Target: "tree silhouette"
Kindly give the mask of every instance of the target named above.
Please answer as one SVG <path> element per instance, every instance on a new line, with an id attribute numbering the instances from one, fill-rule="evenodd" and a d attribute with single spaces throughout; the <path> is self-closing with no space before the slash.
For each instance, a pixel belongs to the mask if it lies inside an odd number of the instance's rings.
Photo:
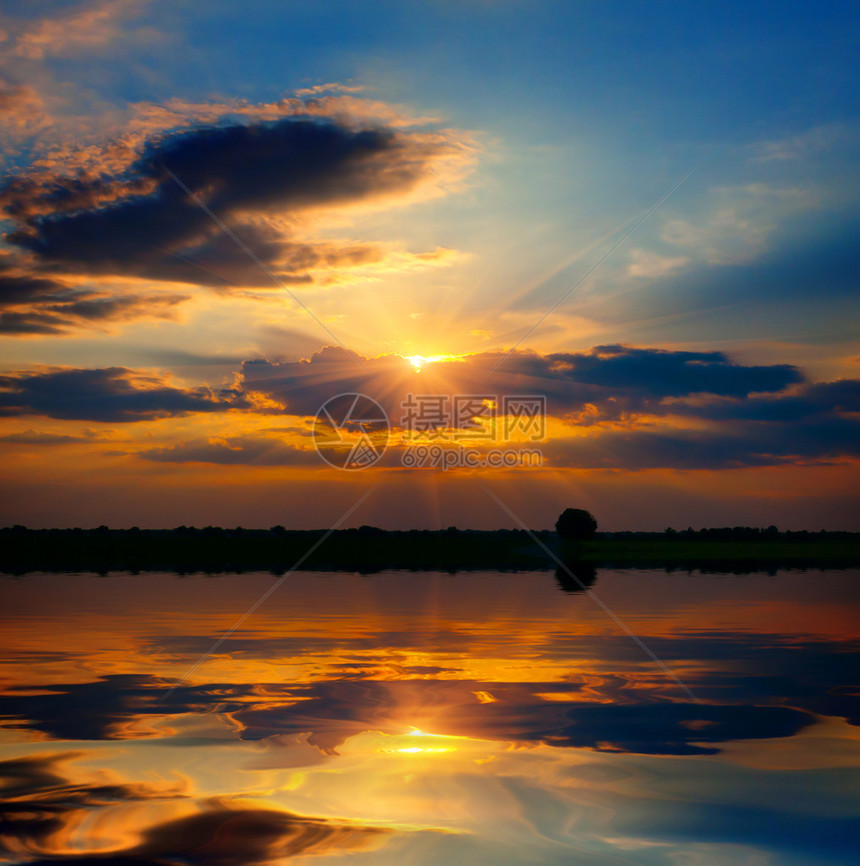
<path id="1" fill-rule="evenodd" d="M 594 564 L 573 560 L 568 560 L 558 567 L 555 572 L 555 577 L 559 587 L 563 592 L 571 594 L 581 592 L 594 584 L 597 578 L 597 572 Z"/>
<path id="2" fill-rule="evenodd" d="M 561 514 L 556 522 L 555 527 L 559 537 L 565 540 L 581 541 L 593 538 L 597 529 L 597 520 L 585 509 L 568 508 Z"/>

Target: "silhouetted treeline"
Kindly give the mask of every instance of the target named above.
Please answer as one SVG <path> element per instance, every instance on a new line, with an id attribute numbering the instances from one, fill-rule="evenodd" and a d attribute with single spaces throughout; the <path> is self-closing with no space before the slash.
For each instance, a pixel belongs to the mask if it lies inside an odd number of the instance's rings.
<path id="1" fill-rule="evenodd" d="M 280 574 L 294 568 L 301 570 L 343 570 L 369 573 L 387 569 L 455 571 L 481 569 L 504 571 L 554 569 L 558 565 L 547 547 L 571 564 L 607 567 L 671 567 L 675 569 L 744 572 L 777 567 L 860 566 L 860 533 L 833 531 L 810 532 L 734 527 L 679 531 L 598 533 L 593 541 L 561 543 L 554 532 L 511 529 L 484 531 L 459 529 L 390 531 L 370 526 L 339 530 L 289 530 L 281 526 L 263 529 L 179 526 L 173 529 L 55 529 L 35 530 L 17 526 L 0 529 L 0 571 L 18 575 L 33 571 L 127 571 L 226 572 L 269 571 Z"/>
<path id="2" fill-rule="evenodd" d="M 462 531 L 454 527 L 439 531 L 417 530 L 391 532 L 370 526 L 339 530 L 288 530 L 279 525 L 267 530 L 258 529 L 180 526 L 169 530 L 128 529 L 116 531 L 103 526 L 93 529 L 62 529 L 30 530 L 22 526 L 0 529 L 0 570 L 16 574 L 36 570 L 139 571 L 150 570 L 234 572 L 265 570 L 281 573 L 292 568 L 324 570 L 376 571 L 388 568 L 456 570 L 482 568 L 506 570 L 549 567 L 526 550 L 536 544 L 525 530 Z M 552 532 L 534 533 L 545 542 L 552 540 Z"/>
<path id="3" fill-rule="evenodd" d="M 597 537 L 605 539 L 672 540 L 691 541 L 695 540 L 710 541 L 776 541 L 780 540 L 791 541 L 860 541 L 860 532 L 823 530 L 817 531 L 802 530 L 792 531 L 780 531 L 776 526 L 772 525 L 765 528 L 742 526 L 693 529 L 676 530 L 670 527 L 661 532 L 633 532 L 629 531 L 597 533 Z"/>

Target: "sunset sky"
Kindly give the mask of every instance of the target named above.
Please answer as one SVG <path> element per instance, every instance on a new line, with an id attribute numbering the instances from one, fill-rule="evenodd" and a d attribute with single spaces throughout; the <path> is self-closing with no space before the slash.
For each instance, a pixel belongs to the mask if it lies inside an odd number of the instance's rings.
<path id="1" fill-rule="evenodd" d="M 567 505 L 588 508 L 606 530 L 745 524 L 795 529 L 859 529 L 860 353 L 857 338 L 860 274 L 860 6 L 848 3 L 617 3 L 505 0 L 250 2 L 8 0 L 0 13 L 0 365 L 1 525 L 163 527 L 179 524 L 303 528 L 370 523 L 390 528 L 515 526 L 490 493 L 533 529 L 549 528 Z M 546 400 L 546 437 L 537 443 L 515 436 L 507 448 L 540 447 L 542 466 L 438 469 L 408 465 L 400 408 L 409 394 L 497 396 L 537 394 Z M 349 473 L 326 464 L 313 448 L 313 421 L 325 400 L 350 391 L 370 395 L 388 412 L 392 436 L 382 461 Z M 463 428 L 451 423 L 436 444 L 455 448 Z"/>

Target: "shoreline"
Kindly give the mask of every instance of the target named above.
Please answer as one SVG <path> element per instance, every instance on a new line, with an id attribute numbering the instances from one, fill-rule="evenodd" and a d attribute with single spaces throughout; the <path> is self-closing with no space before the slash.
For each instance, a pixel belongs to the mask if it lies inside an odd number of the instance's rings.
<path id="1" fill-rule="evenodd" d="M 563 542 L 552 531 L 534 533 L 551 556 L 524 531 L 421 530 L 388 532 L 371 527 L 333 531 L 244 530 L 192 529 L 183 527 L 175 530 L 29 530 L 21 528 L 0 530 L 0 572 L 15 575 L 44 571 L 132 572 L 165 571 L 214 573 L 264 571 L 280 574 L 290 571 L 343 571 L 372 573 L 384 570 L 422 571 L 427 570 L 456 571 L 494 570 L 511 571 L 553 570 L 559 567 L 558 559 L 571 568 L 664 568 L 679 570 L 754 572 L 784 568 L 860 568 L 860 535 L 852 533 L 811 533 L 803 540 L 791 536 L 761 540 L 696 540 L 645 533 L 640 537 L 603 537 L 581 542 Z"/>

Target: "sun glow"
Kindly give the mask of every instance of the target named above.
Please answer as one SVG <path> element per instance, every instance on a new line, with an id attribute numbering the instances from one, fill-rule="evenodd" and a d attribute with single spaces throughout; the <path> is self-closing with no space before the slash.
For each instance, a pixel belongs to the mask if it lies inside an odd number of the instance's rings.
<path id="1" fill-rule="evenodd" d="M 402 357 L 411 364 L 416 372 L 421 372 L 421 369 L 427 364 L 451 359 L 457 356 L 443 354 L 442 355 L 424 356 L 420 355 L 404 356 Z"/>
<path id="2" fill-rule="evenodd" d="M 455 736 L 432 734 L 413 728 L 408 734 L 385 737 L 389 745 L 380 749 L 380 752 L 390 754 L 437 754 L 454 752 L 458 751 L 458 741 L 465 741 L 469 738 Z"/>

